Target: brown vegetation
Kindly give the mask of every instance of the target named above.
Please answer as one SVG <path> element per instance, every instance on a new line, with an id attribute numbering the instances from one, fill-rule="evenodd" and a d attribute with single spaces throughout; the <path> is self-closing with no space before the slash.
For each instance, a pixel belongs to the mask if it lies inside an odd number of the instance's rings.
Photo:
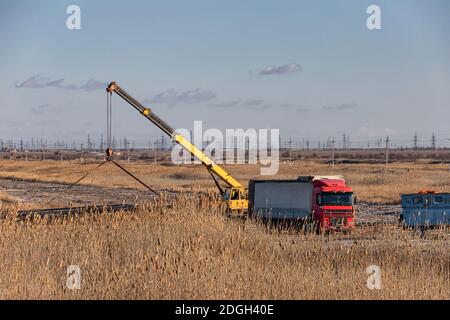
<path id="1" fill-rule="evenodd" d="M 447 230 L 435 230 L 421 239 L 417 233 L 403 230 L 395 225 L 358 227 L 352 236 L 342 234 L 322 235 L 307 234 L 293 229 L 276 229 L 256 221 L 233 218 L 225 216 L 219 202 L 206 199 L 199 201 L 183 193 L 175 199 L 149 203 L 135 212 L 96 215 L 86 214 L 76 217 L 19 221 L 15 219 L 16 205 L 8 206 L 7 202 L 14 201 L 5 193 L 1 193 L 2 209 L 10 212 L 8 218 L 0 220 L 0 298 L 37 299 L 120 299 L 338 299 L 450 299 L 450 252 Z M 446 165 L 436 164 L 392 164 L 389 171 L 377 164 L 354 164 L 331 166 L 309 161 L 282 164 L 277 178 L 294 178 L 300 175 L 329 174 L 342 174 L 354 188 L 360 200 L 383 202 L 398 202 L 399 193 L 431 188 L 450 192 L 450 174 Z M 67 183 L 75 181 L 87 171 L 96 167 L 96 163 L 45 161 L 0 161 L 0 178 Z M 214 188 L 208 173 L 202 166 L 183 167 L 132 162 L 123 164 L 150 185 L 161 188 L 205 190 Z M 83 183 L 111 187 L 140 187 L 113 166 L 106 165 L 90 175 Z M 234 165 L 225 167 L 244 183 L 249 179 L 259 177 L 259 166 Z M 381 268 L 382 290 L 369 290 L 366 285 L 367 278 L 366 267 L 377 264 Z M 66 286 L 68 265 L 78 265 L 82 273 L 81 290 L 69 290 Z"/>
<path id="2" fill-rule="evenodd" d="M 449 299 L 450 261 L 448 242 L 439 230 L 431 240 L 420 239 L 413 233 L 401 230 L 394 226 L 386 226 L 376 230 L 370 240 L 365 240 L 364 233 L 355 235 L 354 240 L 342 240 L 342 235 L 313 235 L 286 229 L 279 231 L 258 222 L 226 217 L 217 205 L 203 202 L 203 207 L 185 195 L 170 203 L 152 203 L 134 213 L 123 213 L 81 216 L 63 219 L 18 222 L 13 218 L 0 221 L 0 298 L 37 299 L 120 299 L 344 299 Z M 381 267 L 382 290 L 369 290 L 366 285 L 367 277 L 366 268 L 370 265 L 377 265 Z M 81 289 L 69 290 L 66 286 L 68 265 L 78 265 L 81 270 Z"/>
<path id="3" fill-rule="evenodd" d="M 313 175 L 336 174 L 343 175 L 350 185 L 354 187 L 354 191 L 360 200 L 369 202 L 398 203 L 401 193 L 416 192 L 423 189 L 431 189 L 439 191 L 450 191 L 450 171 L 447 164 L 405 163 L 392 163 L 387 171 L 383 164 L 340 164 L 333 167 L 327 164 L 311 161 L 296 161 L 291 164 L 281 163 L 279 173 L 275 176 L 263 177 L 259 176 L 259 165 L 224 165 L 226 169 L 241 182 L 245 184 L 249 179 L 262 178 L 276 179 L 287 178 L 293 179 L 301 175 Z M 215 189 L 214 185 L 209 174 L 202 165 L 192 165 L 172 166 L 142 162 L 122 162 L 124 166 L 148 184 L 156 188 L 169 188 L 177 190 L 198 189 Z M 70 183 L 75 181 L 85 173 L 94 169 L 99 162 L 81 163 L 77 161 L 0 161 L 0 178 L 23 179 L 29 181 L 37 181 Z M 92 172 L 82 183 L 88 185 L 92 185 L 108 187 L 124 187 L 141 188 L 141 186 L 115 167 L 111 165 L 106 165 Z"/>
<path id="4" fill-rule="evenodd" d="M 7 193 L 5 192 L 0 191 L 0 204 L 8 204 L 17 203 L 17 200 L 15 199 Z"/>

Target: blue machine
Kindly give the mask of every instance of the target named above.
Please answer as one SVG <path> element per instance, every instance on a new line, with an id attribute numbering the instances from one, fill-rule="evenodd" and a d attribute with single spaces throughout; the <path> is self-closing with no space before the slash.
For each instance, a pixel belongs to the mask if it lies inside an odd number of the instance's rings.
<path id="1" fill-rule="evenodd" d="M 405 194 L 401 196 L 402 204 L 402 213 L 400 218 L 404 226 L 409 227 L 419 227 L 424 228 L 429 227 L 433 227 L 450 224 L 450 193 L 419 192 L 415 194 Z"/>

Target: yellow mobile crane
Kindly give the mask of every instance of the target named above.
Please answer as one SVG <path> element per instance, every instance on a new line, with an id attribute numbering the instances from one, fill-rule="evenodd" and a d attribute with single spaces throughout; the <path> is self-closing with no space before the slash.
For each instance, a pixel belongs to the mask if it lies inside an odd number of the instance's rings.
<path id="1" fill-rule="evenodd" d="M 180 145 L 192 155 L 201 161 L 211 175 L 223 198 L 226 202 L 227 206 L 230 211 L 235 213 L 240 212 L 246 212 L 248 209 L 248 192 L 246 188 L 221 167 L 208 157 L 200 150 L 194 146 L 191 142 L 182 135 L 175 132 L 175 130 L 155 114 L 153 113 L 151 109 L 146 107 L 131 96 L 124 90 L 118 86 L 117 82 L 111 82 L 108 86 L 106 90 L 110 95 L 114 92 L 122 98 L 170 137 L 174 141 Z M 222 188 L 217 179 L 216 176 L 226 184 L 226 188 Z"/>

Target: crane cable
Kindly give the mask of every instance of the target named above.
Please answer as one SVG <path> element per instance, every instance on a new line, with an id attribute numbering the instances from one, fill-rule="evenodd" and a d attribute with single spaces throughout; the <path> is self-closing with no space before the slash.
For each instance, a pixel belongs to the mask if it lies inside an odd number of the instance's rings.
<path id="1" fill-rule="evenodd" d="M 138 178 L 132 174 L 132 173 L 128 171 L 116 162 L 115 161 L 111 159 L 109 161 L 116 165 L 116 166 L 122 170 L 137 181 L 138 182 L 145 187 L 150 191 L 156 195 L 159 196 L 161 195 Z"/>
<path id="2" fill-rule="evenodd" d="M 107 142 L 106 140 L 107 146 L 107 154 L 109 153 L 108 150 L 110 150 L 112 151 L 112 120 L 112 93 L 108 93 L 107 91 L 107 121 L 106 125 L 107 133 Z M 109 157 L 111 156 L 109 155 L 108 155 Z"/>
<path id="3" fill-rule="evenodd" d="M 113 154 L 112 149 L 112 93 L 107 93 L 107 124 L 106 122 L 107 130 L 107 147 L 106 152 L 107 156 L 106 160 L 101 163 L 97 166 L 88 171 L 81 177 L 66 188 L 44 203 L 37 211 L 39 211 L 61 196 L 72 188 L 79 183 L 94 171 L 96 170 L 108 162 L 111 162 L 134 179 L 153 193 L 158 196 L 160 196 L 160 194 L 146 184 L 124 168 L 114 161 L 112 157 Z"/>
<path id="4" fill-rule="evenodd" d="M 158 192 L 157 192 L 142 181 L 130 172 L 113 160 L 112 137 L 112 92 L 107 92 L 107 142 L 106 157 L 107 155 L 106 161 L 111 162 L 119 168 L 146 188 L 153 193 L 158 196 L 160 196 Z"/>

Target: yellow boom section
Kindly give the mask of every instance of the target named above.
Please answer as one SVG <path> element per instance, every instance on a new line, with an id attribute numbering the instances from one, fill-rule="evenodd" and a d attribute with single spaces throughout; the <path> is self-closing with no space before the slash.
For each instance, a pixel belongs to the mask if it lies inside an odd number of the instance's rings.
<path id="1" fill-rule="evenodd" d="M 108 93 L 112 94 L 114 92 L 121 97 L 137 110 L 145 117 L 152 122 L 176 142 L 198 159 L 208 168 L 208 170 L 216 175 L 225 182 L 228 186 L 233 188 L 244 189 L 243 185 L 236 180 L 228 173 L 218 165 L 215 163 L 181 134 L 177 134 L 174 129 L 163 120 L 153 113 L 152 110 L 144 106 L 137 100 L 130 95 L 115 82 L 111 82 L 106 89 Z"/>
<path id="2" fill-rule="evenodd" d="M 198 159 L 212 172 L 221 178 L 228 186 L 238 188 L 244 188 L 242 184 L 241 184 L 222 168 L 218 165 L 201 151 L 193 145 L 190 141 L 180 134 L 175 134 L 173 137 L 174 141 L 181 145 L 185 150 L 189 151 L 192 155 Z"/>

